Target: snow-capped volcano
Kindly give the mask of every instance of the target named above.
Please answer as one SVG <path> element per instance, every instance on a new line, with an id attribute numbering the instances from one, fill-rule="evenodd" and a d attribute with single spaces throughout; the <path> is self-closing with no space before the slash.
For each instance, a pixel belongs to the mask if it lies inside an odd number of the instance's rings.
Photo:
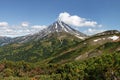
<path id="1" fill-rule="evenodd" d="M 72 28 L 63 22 L 59 20 L 53 23 L 53 24 L 48 27 L 48 29 L 52 32 L 62 32 L 63 31 L 68 32 L 74 30 Z"/>
<path id="2" fill-rule="evenodd" d="M 66 32 L 71 34 L 81 39 L 85 39 L 87 36 L 84 34 L 70 27 L 70 26 L 59 20 L 55 22 L 46 29 L 49 30 L 49 33 L 60 32 Z"/>

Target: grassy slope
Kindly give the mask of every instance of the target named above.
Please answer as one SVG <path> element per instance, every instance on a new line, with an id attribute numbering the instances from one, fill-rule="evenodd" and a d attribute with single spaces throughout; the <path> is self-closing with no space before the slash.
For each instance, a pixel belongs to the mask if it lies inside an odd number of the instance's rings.
<path id="1" fill-rule="evenodd" d="M 113 43 L 115 45 L 111 46 L 114 48 L 107 49 L 103 46 L 105 46 L 110 43 L 108 42 L 113 42 L 112 40 L 106 39 L 107 40 L 103 40 L 96 42 L 93 41 L 100 38 L 108 38 L 110 36 L 114 36 L 112 35 L 98 36 L 94 36 L 87 39 L 83 41 L 69 34 L 63 33 L 59 33 L 61 34 L 53 34 L 49 35 L 43 39 L 42 40 L 34 41 L 29 42 L 24 44 L 20 44 L 16 43 L 17 44 L 11 44 L 0 48 L 0 60 L 1 60 L 5 59 L 3 60 L 19 61 L 23 60 L 29 62 L 40 62 L 41 60 L 41 63 L 64 63 L 75 60 L 84 60 L 84 59 L 96 56 L 98 56 L 105 52 L 113 52 L 115 51 L 111 49 L 117 48 L 118 45 L 119 47 L 119 43 L 116 44 L 116 45 Z M 115 34 L 113 35 L 118 35 L 119 37 L 119 34 Z M 109 44 L 108 47 L 110 46 Z"/>
<path id="2" fill-rule="evenodd" d="M 93 43 L 93 40 L 95 40 L 99 38 L 103 38 L 111 36 L 112 35 L 100 36 L 94 36 L 83 41 L 80 41 L 76 38 L 72 36 L 66 34 L 66 37 L 64 34 L 64 37 L 60 38 L 60 36 L 58 37 L 57 38 L 55 34 L 54 36 L 53 34 L 48 37 L 51 37 L 47 39 L 47 38 L 40 41 L 27 43 L 23 45 L 24 44 L 13 44 L 0 48 L 0 59 L 3 60 L 3 59 L 6 60 L 19 61 L 23 60 L 29 62 L 34 61 L 32 62 L 36 62 L 36 63 L 12 62 L 13 63 L 9 62 L 5 63 L 6 62 L 0 63 L 0 74 L 1 74 L 0 78 L 2 79 L 1 77 L 3 74 L 3 80 L 7 73 L 7 75 L 11 75 L 14 77 L 7 76 L 9 77 L 5 78 L 9 80 L 16 79 L 20 80 L 20 75 L 21 77 L 22 75 L 21 80 L 25 78 L 29 80 L 32 79 L 37 76 L 38 79 L 41 80 L 54 80 L 58 79 L 63 80 L 78 80 L 76 79 L 85 80 L 103 80 L 120 79 L 120 67 L 119 69 L 120 63 L 120 58 L 119 60 L 120 54 L 120 42 L 118 41 L 106 40 Z M 1 64 L 3 65 L 4 63 L 5 67 L 3 68 L 2 69 L 4 70 L 1 70 Z M 49 62 L 49 64 L 45 64 L 45 62 Z M 77 58 L 78 58 L 77 61 L 73 61 Z M 58 64 L 60 63 L 66 63 L 64 64 Z M 62 45 L 60 45 L 61 43 L 62 40 Z M 98 56 L 100 57 L 95 57 Z M 43 62 L 38 62 L 41 61 Z M 41 71 L 42 68 L 42 73 Z"/>
<path id="3" fill-rule="evenodd" d="M 108 53 L 116 51 L 115 49 L 119 48 L 120 42 L 118 41 L 114 42 L 113 40 L 108 39 L 108 37 L 116 35 L 119 36 L 120 34 L 115 34 L 113 35 L 98 36 L 94 36 L 87 39 L 81 42 L 77 45 L 74 47 L 70 47 L 72 48 L 67 49 L 67 51 L 65 51 L 61 52 L 62 55 L 55 56 L 50 62 L 51 63 L 56 63 L 60 62 L 58 63 L 63 63 L 75 60 L 83 60 L 87 58 L 98 56 L 105 53 Z M 104 39 L 102 38 L 106 38 L 105 40 L 101 40 L 97 42 L 94 42 L 94 40 L 100 39 Z M 107 47 L 108 45 L 108 49 Z"/>
<path id="4" fill-rule="evenodd" d="M 62 33 L 58 34 L 53 34 L 49 35 L 43 39 L 42 40 L 27 42 L 29 43 L 22 44 L 16 43 L 7 45 L 0 48 L 0 60 L 6 59 L 7 60 L 15 61 L 19 61 L 23 60 L 29 62 L 35 62 L 43 60 L 57 55 L 60 55 L 62 51 L 64 51 L 70 47 L 71 46 L 77 45 L 81 40 L 69 34 L 65 33 Z"/>

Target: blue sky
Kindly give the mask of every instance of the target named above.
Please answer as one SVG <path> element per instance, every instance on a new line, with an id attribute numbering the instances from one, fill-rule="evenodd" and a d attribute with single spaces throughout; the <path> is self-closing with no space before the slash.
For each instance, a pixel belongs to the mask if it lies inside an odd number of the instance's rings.
<path id="1" fill-rule="evenodd" d="M 64 22 L 70 25 L 74 28 L 84 33 L 89 34 L 94 34 L 101 31 L 113 29 L 120 30 L 120 0 L 0 0 L 0 35 L 3 36 L 12 36 L 12 37 L 25 35 L 30 33 L 34 33 L 44 28 L 52 23 L 60 17 Z M 59 16 L 62 15 L 62 18 Z M 68 19 L 70 20 L 65 20 Z"/>

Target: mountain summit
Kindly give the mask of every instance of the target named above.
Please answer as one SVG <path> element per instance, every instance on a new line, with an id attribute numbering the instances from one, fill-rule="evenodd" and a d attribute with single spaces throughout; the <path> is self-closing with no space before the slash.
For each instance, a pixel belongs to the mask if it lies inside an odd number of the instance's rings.
<path id="1" fill-rule="evenodd" d="M 57 33 L 61 32 L 65 32 L 70 33 L 70 34 L 75 36 L 81 39 L 85 39 L 87 36 L 84 34 L 72 28 L 68 25 L 60 20 L 59 20 L 55 22 L 46 29 L 49 30 L 50 33 L 59 32 Z"/>

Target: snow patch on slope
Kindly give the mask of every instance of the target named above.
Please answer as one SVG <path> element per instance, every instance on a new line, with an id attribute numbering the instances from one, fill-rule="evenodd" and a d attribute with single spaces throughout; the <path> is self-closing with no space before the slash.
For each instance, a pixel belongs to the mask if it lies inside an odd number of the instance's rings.
<path id="1" fill-rule="evenodd" d="M 55 25 L 56 31 L 57 33 L 58 31 L 57 26 L 57 22 Z"/>
<path id="2" fill-rule="evenodd" d="M 86 39 L 84 37 L 80 37 L 79 35 L 74 35 L 77 37 L 83 40 Z"/>
<path id="3" fill-rule="evenodd" d="M 117 36 L 111 36 L 113 37 L 108 37 L 108 38 L 113 40 L 114 41 L 120 38 Z"/>
<path id="4" fill-rule="evenodd" d="M 100 38 L 92 41 L 96 42 L 98 41 L 102 39 Z"/>
<path id="5" fill-rule="evenodd" d="M 66 28 L 62 25 L 61 21 L 58 21 L 58 22 L 63 29 L 67 32 L 68 32 Z"/>

